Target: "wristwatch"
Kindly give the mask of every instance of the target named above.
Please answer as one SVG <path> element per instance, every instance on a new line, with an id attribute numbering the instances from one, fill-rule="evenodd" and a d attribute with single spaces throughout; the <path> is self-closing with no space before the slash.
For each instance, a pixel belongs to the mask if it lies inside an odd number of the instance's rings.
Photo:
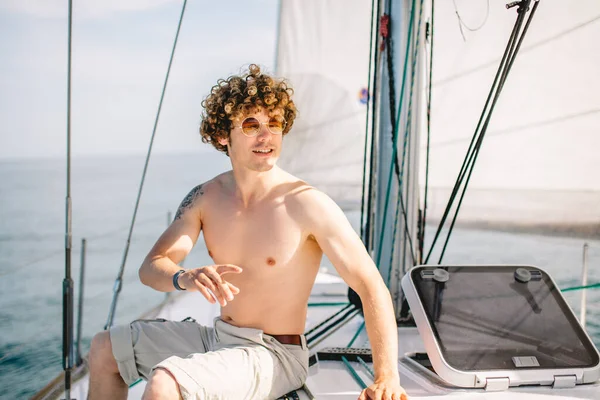
<path id="1" fill-rule="evenodd" d="M 181 274 L 186 272 L 186 270 L 181 269 L 173 275 L 173 285 L 177 291 L 182 291 L 187 289 L 181 287 L 178 282 L 178 279 Z"/>

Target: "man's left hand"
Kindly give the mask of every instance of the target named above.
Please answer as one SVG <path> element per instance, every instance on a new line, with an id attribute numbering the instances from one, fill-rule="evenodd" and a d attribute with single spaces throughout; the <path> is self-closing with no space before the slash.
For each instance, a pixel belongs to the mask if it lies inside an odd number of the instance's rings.
<path id="1" fill-rule="evenodd" d="M 408 400 L 408 397 L 405 391 L 400 385 L 397 379 L 389 379 L 385 380 L 377 380 L 372 384 L 361 392 L 358 400 Z"/>

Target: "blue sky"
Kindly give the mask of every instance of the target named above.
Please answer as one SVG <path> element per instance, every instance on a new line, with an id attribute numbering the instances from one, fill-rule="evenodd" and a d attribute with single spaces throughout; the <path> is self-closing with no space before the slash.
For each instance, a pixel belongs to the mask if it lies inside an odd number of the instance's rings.
<path id="1" fill-rule="evenodd" d="M 75 0 L 73 8 L 72 81 L 72 112 L 71 123 L 73 156 L 110 154 L 144 153 L 148 146 L 183 1 L 167 0 Z M 0 158 L 63 157 L 66 153 L 67 4 L 67 0 L 3 0 L 0 4 L 0 141 Z M 254 61 L 272 71 L 274 66 L 278 5 L 278 0 L 229 0 L 223 1 L 189 0 L 186 11 L 154 146 L 156 153 L 210 150 L 201 141 L 197 131 L 200 120 L 201 102 L 217 79 L 239 72 L 241 67 Z"/>

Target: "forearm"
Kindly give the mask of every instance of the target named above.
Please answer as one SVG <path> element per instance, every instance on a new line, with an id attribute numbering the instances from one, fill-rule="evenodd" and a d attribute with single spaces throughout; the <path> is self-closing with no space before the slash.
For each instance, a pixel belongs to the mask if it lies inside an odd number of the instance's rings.
<path id="1" fill-rule="evenodd" d="M 363 305 L 363 309 L 367 332 L 371 345 L 372 350 L 375 376 L 376 380 L 381 379 L 388 379 L 392 378 L 399 379 L 397 364 L 398 356 L 398 339 L 397 327 L 391 297 L 389 292 L 383 281 L 373 283 L 364 289 L 364 294 L 360 294 Z"/>
<path id="2" fill-rule="evenodd" d="M 140 280 L 143 284 L 153 288 L 153 289 L 164 292 L 169 292 L 175 290 L 173 283 L 173 275 L 182 268 L 174 262 L 169 257 L 157 257 L 153 258 L 147 258 L 142 265 L 139 271 Z"/>

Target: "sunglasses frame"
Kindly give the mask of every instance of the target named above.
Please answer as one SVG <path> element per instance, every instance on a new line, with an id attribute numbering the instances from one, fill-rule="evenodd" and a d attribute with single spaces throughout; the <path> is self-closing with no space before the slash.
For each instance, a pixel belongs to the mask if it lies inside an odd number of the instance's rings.
<path id="1" fill-rule="evenodd" d="M 271 134 L 279 135 L 283 134 L 283 130 L 284 131 L 287 124 L 285 120 L 283 120 L 282 125 L 282 130 L 279 132 L 274 132 L 269 126 L 269 124 L 274 117 L 270 117 L 268 122 L 261 122 L 255 117 L 247 117 L 243 119 L 240 125 L 237 125 L 233 127 L 236 128 L 240 128 L 243 134 L 248 137 L 255 137 L 259 134 L 260 130 L 259 128 L 254 135 L 250 134 L 249 134 L 244 131 L 243 126 L 244 122 L 245 122 L 250 119 L 254 119 L 259 125 L 266 125 L 266 126 L 268 130 Z"/>

